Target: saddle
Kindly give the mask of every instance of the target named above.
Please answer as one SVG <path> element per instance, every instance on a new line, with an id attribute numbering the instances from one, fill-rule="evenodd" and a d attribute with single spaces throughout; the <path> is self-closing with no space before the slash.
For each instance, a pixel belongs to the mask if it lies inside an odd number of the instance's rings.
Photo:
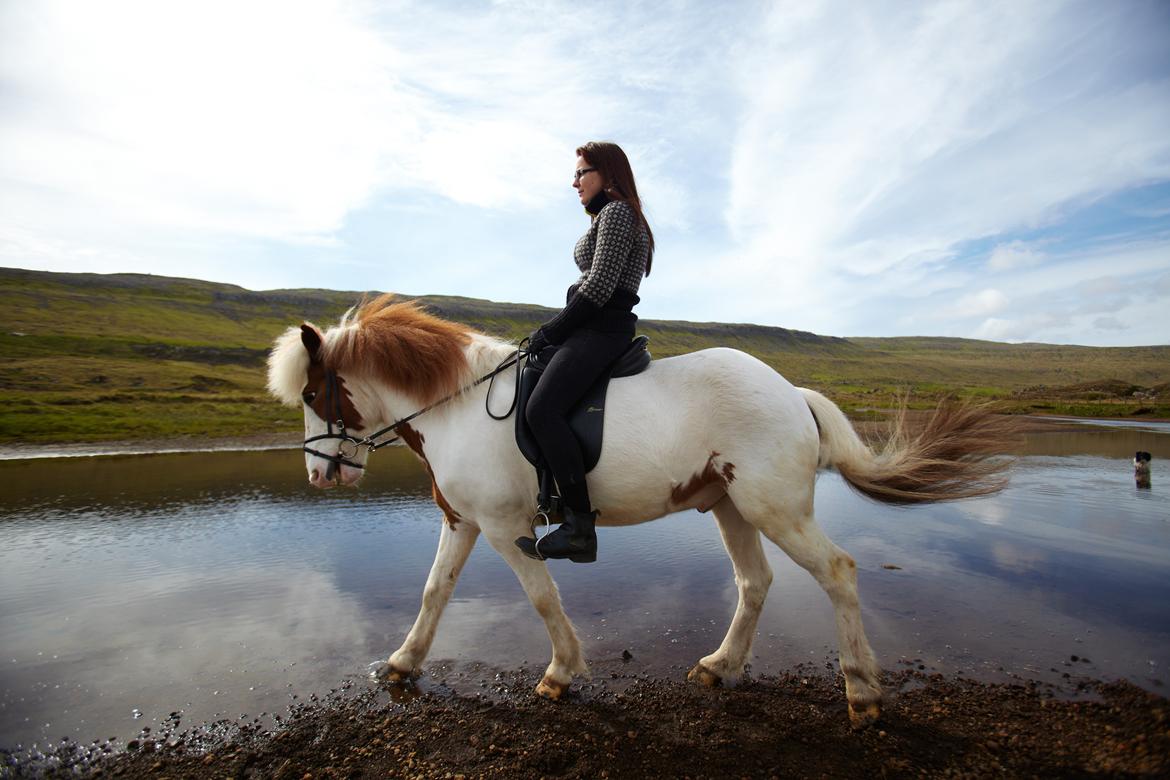
<path id="1" fill-rule="evenodd" d="M 651 363 L 651 356 L 648 350 L 648 337 L 643 335 L 632 340 L 629 346 L 593 384 L 569 414 L 568 421 L 581 449 L 586 473 L 592 470 L 599 460 L 602 446 L 605 402 L 610 379 L 635 375 L 645 370 Z M 559 513 L 560 508 L 553 478 L 540 448 L 527 423 L 525 411 L 533 390 L 556 350 L 556 346 L 549 346 L 537 354 L 530 354 L 520 372 L 515 431 L 517 444 L 522 454 L 536 469 L 539 483 L 538 506 L 540 511 L 550 515 Z"/>

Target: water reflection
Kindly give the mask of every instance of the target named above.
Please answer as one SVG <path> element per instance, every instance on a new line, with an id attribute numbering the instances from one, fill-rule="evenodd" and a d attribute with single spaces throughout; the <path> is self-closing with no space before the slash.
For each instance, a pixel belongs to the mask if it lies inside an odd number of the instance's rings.
<path id="1" fill-rule="evenodd" d="M 1109 427 L 1103 422 L 1097 425 L 1065 428 L 1032 433 L 1025 440 L 1018 454 L 1055 456 L 1089 455 L 1107 458 L 1123 458 L 1128 464 L 1137 450 L 1144 450 L 1153 453 L 1155 457 L 1168 458 L 1167 441 L 1170 436 L 1170 423 L 1143 423 L 1126 427 Z M 1121 425 L 1116 421 L 1110 421 L 1110 425 Z"/>
<path id="2" fill-rule="evenodd" d="M 0 746 L 61 738 L 130 737 L 142 726 L 181 709 L 187 721 L 281 711 L 291 696 L 326 690 L 392 651 L 409 629 L 437 541 L 440 519 L 421 468 L 406 451 L 380 452 L 361 491 L 318 492 L 306 487 L 300 453 L 279 451 L 2 462 L 0 512 Z M 1152 491 L 1135 490 L 1131 460 L 1138 448 L 1153 453 L 1155 473 L 1166 461 L 1166 432 L 1097 430 L 1032 435 L 1008 491 L 998 496 L 947 506 L 896 509 L 865 502 L 829 473 L 818 482 L 817 513 L 826 531 L 858 560 L 865 623 L 884 667 L 915 658 L 928 668 L 990 677 L 1012 673 L 1058 681 L 1064 673 L 1128 678 L 1159 691 L 1170 651 L 1170 506 L 1155 474 Z M 617 668 L 675 676 L 720 643 L 736 599 L 730 566 L 711 517 L 688 512 L 635 528 L 601 529 L 602 558 L 593 566 L 558 565 L 553 571 L 597 673 Z M 435 639 L 431 669 L 540 668 L 548 661 L 548 637 L 510 570 L 482 541 L 472 555 Z M 837 641 L 829 600 L 808 576 L 770 544 L 766 551 L 776 575 L 754 648 L 753 669 L 766 672 L 828 657 Z"/>
<path id="3" fill-rule="evenodd" d="M 429 489 L 429 482 L 411 458 L 399 456 L 377 457 L 373 470 L 372 491 L 307 491 L 303 455 L 297 450 L 183 453 L 148 456 L 137 455 L 0 461 L 0 474 L 4 477 L 3 508 L 79 510 L 91 507 L 101 510 L 115 508 L 120 515 L 142 511 L 154 514 L 160 507 L 240 500 L 251 496 L 271 499 L 281 497 L 298 502 L 317 500 L 366 501 L 372 496 L 390 494 L 416 496 Z"/>

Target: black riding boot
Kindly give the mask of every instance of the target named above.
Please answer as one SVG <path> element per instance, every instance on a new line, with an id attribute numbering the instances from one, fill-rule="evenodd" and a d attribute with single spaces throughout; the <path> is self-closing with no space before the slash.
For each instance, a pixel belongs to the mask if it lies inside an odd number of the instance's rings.
<path id="1" fill-rule="evenodd" d="M 521 537 L 515 540 L 515 544 L 528 556 L 538 560 L 567 558 L 572 561 L 582 563 L 596 561 L 597 541 L 595 529 L 596 512 L 577 512 L 565 506 L 563 513 L 563 522 L 559 527 L 539 540 L 527 537 Z"/>

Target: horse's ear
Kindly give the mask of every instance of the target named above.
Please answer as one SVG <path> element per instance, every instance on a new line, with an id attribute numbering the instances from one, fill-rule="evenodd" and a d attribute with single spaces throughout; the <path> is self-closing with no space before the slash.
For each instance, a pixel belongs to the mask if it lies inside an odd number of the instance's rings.
<path id="1" fill-rule="evenodd" d="M 320 352 L 322 344 L 322 335 L 318 329 L 308 322 L 302 324 L 301 329 L 301 336 L 302 342 L 308 352 L 311 362 L 315 363 L 320 361 Z"/>

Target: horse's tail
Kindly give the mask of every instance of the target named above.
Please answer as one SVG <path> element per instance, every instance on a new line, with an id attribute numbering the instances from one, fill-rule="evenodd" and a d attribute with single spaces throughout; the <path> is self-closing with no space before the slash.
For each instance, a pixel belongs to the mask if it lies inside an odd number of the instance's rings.
<path id="1" fill-rule="evenodd" d="M 818 424 L 820 435 L 819 467 L 834 467 L 852 488 L 869 497 L 890 504 L 909 504 L 951 500 L 995 493 L 1006 486 L 1011 459 L 1004 457 L 1019 438 L 1020 424 L 1016 419 L 994 414 L 985 406 L 951 402 L 941 403 L 922 427 L 915 432 L 909 431 L 904 406 L 897 413 L 887 442 L 880 451 L 874 452 L 863 442 L 841 410 L 830 400 L 813 390 L 800 388 Z"/>

